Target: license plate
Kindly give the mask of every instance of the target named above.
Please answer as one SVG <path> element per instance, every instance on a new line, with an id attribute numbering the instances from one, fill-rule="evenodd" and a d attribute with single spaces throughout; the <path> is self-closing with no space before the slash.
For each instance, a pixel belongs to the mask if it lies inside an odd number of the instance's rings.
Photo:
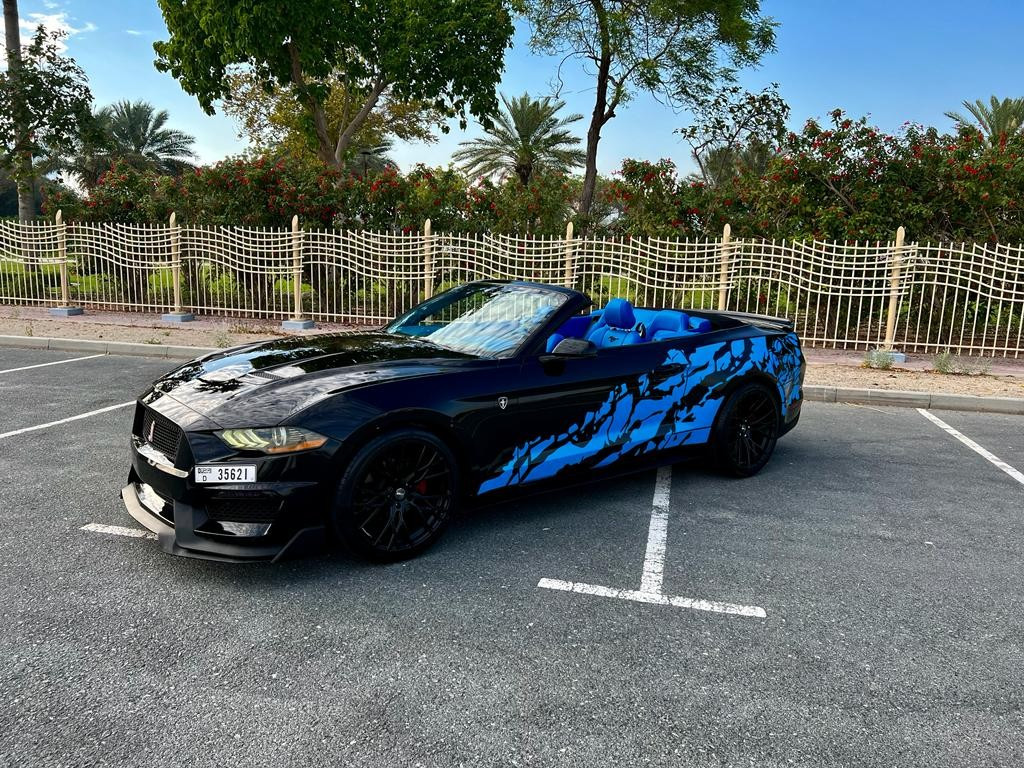
<path id="1" fill-rule="evenodd" d="M 256 481 L 256 465 L 249 465 L 231 464 L 229 465 L 196 465 L 195 470 L 195 479 L 197 483 L 251 483 Z"/>

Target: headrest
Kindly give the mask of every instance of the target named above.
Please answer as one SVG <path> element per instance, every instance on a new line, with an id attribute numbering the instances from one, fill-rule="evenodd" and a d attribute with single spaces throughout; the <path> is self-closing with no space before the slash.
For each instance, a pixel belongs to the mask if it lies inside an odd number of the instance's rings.
<path id="1" fill-rule="evenodd" d="M 656 314 L 652 320 L 648 332 L 653 333 L 659 331 L 670 331 L 675 332 L 680 330 L 683 326 L 683 320 L 686 316 L 679 312 L 671 310 L 662 310 Z"/>
<path id="2" fill-rule="evenodd" d="M 632 306 L 627 300 L 620 298 L 614 298 L 608 301 L 603 313 L 603 319 L 605 324 L 614 328 L 627 329 L 631 329 L 635 326 L 636 321 Z"/>
<path id="3" fill-rule="evenodd" d="M 689 329 L 701 332 L 705 332 L 710 331 L 712 327 L 710 320 L 705 318 L 691 317 L 689 320 Z"/>

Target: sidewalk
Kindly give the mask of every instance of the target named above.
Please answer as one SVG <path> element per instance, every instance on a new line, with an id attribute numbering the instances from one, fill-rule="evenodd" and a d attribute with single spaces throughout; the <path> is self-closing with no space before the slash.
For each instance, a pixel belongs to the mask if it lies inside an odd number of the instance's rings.
<path id="1" fill-rule="evenodd" d="M 221 348 L 290 335 L 307 335 L 332 331 L 351 330 L 356 326 L 337 324 L 319 324 L 314 330 L 285 332 L 280 327 L 280 321 L 206 317 L 184 324 L 161 321 L 159 315 L 144 313 L 87 312 L 73 318 L 53 318 L 44 307 L 17 307 L 0 304 L 0 335 L 57 339 L 80 339 L 148 346 L 120 347 L 127 354 L 144 354 L 150 346 L 154 356 L 188 356 L 184 347 Z M 856 389 L 883 392 L 910 392 L 1024 399 L 1024 359 L 1000 358 L 971 358 L 979 366 L 988 366 L 985 375 L 952 375 L 933 371 L 931 355 L 914 355 L 898 368 L 883 370 L 863 368 L 864 353 L 860 351 L 805 348 L 808 367 L 805 383 L 810 387 L 846 390 Z M 177 348 L 170 355 L 161 348 Z"/>

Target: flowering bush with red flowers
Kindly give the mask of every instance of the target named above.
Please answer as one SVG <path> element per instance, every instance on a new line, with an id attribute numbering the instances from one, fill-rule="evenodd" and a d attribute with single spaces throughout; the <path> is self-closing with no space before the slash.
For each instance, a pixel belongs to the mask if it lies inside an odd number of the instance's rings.
<path id="1" fill-rule="evenodd" d="M 708 180 L 681 173 L 673 161 L 626 160 L 610 181 L 602 181 L 588 230 L 597 235 L 717 238 L 727 222 L 738 237 L 840 240 L 890 240 L 901 225 L 911 239 L 1024 242 L 1024 135 L 985 137 L 968 128 L 953 136 L 910 123 L 891 135 L 836 109 L 825 123 L 811 120 L 764 153 L 756 168 L 738 166 L 735 175 Z M 177 178 L 115 166 L 106 172 L 87 198 L 59 186 L 49 192 L 44 209 L 49 215 L 63 208 L 65 221 L 163 222 L 175 210 L 181 223 L 287 227 L 296 213 L 303 227 L 337 227 L 396 232 L 418 231 L 431 218 L 434 231 L 562 235 L 580 196 L 580 178 L 553 173 L 537 174 L 526 187 L 516 178 L 467 180 L 457 170 L 419 166 L 404 174 L 392 167 L 371 175 L 339 174 L 313 159 L 231 158 Z"/>

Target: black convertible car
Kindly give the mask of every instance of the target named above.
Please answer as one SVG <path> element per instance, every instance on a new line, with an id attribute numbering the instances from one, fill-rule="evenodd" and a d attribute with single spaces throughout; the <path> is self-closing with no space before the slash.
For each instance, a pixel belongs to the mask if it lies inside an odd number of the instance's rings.
<path id="1" fill-rule="evenodd" d="M 138 401 L 131 440 L 132 469 L 122 495 L 128 510 L 171 553 L 217 559 L 276 559 L 308 550 L 336 537 L 364 556 L 383 559 L 412 556 L 437 539 L 461 499 L 579 481 L 680 460 L 702 449 L 729 475 L 750 476 L 767 464 L 778 438 L 798 423 L 805 361 L 790 322 L 774 318 L 718 312 L 635 308 L 620 298 L 593 312 L 589 298 L 576 290 L 534 283 L 488 280 L 460 286 L 422 303 L 380 330 L 281 339 L 218 352 L 184 365 L 158 380 Z"/>

